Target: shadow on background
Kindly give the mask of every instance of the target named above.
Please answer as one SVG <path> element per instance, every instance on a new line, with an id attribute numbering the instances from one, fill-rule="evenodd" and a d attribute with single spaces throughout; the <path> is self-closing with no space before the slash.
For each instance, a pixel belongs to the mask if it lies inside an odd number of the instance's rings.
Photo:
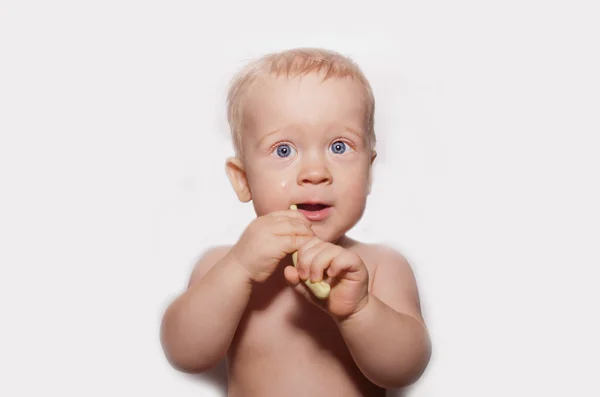
<path id="1" fill-rule="evenodd" d="M 394 389 L 392 390 L 388 390 L 386 394 L 386 397 L 409 397 L 407 391 L 407 389 Z"/>
<path id="2" fill-rule="evenodd" d="M 227 360 L 223 359 L 215 366 L 210 370 L 200 374 L 196 374 L 190 375 L 193 379 L 197 379 L 203 383 L 209 385 L 217 390 L 219 390 L 220 394 L 224 397 L 227 395 L 227 372 L 226 361 Z"/>

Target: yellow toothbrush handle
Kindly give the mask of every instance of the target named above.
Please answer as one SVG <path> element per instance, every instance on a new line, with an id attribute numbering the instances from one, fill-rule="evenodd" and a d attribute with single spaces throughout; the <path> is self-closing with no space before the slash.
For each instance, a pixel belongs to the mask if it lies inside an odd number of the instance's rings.
<path id="1" fill-rule="evenodd" d="M 330 285 L 323 281 L 317 283 L 313 283 L 309 280 L 306 280 L 305 283 L 316 297 L 320 299 L 324 299 L 328 297 L 331 289 Z M 292 254 L 292 258 L 294 266 L 297 267 L 297 251 Z M 291 205 L 290 210 L 297 210 L 297 205 Z"/>

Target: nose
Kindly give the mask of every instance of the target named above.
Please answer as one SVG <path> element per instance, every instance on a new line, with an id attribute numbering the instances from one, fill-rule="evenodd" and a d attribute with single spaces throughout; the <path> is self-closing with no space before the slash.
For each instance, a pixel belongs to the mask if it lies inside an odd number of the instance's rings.
<path id="1" fill-rule="evenodd" d="M 298 185 L 311 184 L 330 184 L 332 181 L 332 176 L 326 163 L 323 158 L 318 158 L 314 157 L 314 158 L 304 160 L 301 166 L 302 167 L 298 175 Z"/>

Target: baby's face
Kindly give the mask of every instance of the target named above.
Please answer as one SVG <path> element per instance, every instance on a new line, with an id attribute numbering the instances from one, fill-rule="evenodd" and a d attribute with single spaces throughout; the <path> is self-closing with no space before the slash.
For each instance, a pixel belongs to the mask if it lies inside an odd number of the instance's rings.
<path id="1" fill-rule="evenodd" d="M 366 115 L 362 89 L 358 82 L 348 78 L 333 78 L 323 82 L 320 76 L 311 74 L 300 78 L 273 78 L 252 93 L 246 116 L 247 124 L 242 140 L 242 148 L 244 155 L 244 166 L 252 200 L 258 216 L 288 208 L 294 203 L 313 223 L 313 229 L 320 238 L 327 241 L 335 241 L 359 221 L 363 213 L 370 188 L 370 170 L 374 154 L 371 149 L 369 138 L 364 129 Z"/>

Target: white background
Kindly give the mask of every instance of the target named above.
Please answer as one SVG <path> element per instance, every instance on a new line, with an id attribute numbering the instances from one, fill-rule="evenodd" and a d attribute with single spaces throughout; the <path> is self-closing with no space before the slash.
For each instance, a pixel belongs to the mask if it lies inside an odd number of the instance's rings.
<path id="1" fill-rule="evenodd" d="M 389 243 L 403 252 L 414 266 L 435 351 L 429 368 L 406 396 L 600 396 L 598 324 L 599 211 L 600 63 L 598 57 L 600 30 L 592 1 L 542 1 L 300 2 L 216 2 L 210 6 L 196 1 L 121 1 L 55 2 L 3 1 L 0 6 L 0 395 L 129 396 L 133 395 L 222 396 L 218 383 L 176 372 L 166 363 L 157 338 L 163 308 L 184 288 L 193 263 L 210 245 L 234 242 L 253 215 L 251 205 L 237 202 L 224 173 L 224 159 L 232 153 L 225 117 L 225 97 L 228 80 L 246 61 L 266 52 L 299 46 L 324 46 L 351 56 L 362 66 L 376 91 L 378 147 L 374 186 L 364 218 L 349 235 L 366 241 Z"/>

